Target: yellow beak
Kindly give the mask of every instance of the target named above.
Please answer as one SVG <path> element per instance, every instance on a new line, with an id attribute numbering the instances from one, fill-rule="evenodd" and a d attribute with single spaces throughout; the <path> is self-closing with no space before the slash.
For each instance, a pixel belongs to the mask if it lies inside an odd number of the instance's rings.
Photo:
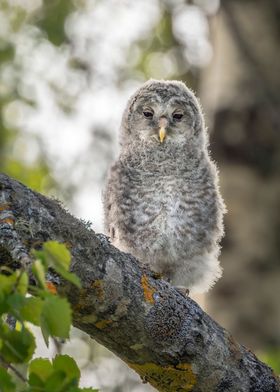
<path id="1" fill-rule="evenodd" d="M 159 131 L 159 136 L 161 144 L 164 140 L 166 136 L 166 131 L 165 127 L 161 127 Z"/>
<path id="2" fill-rule="evenodd" d="M 159 138 L 161 143 L 163 142 L 166 136 L 166 129 L 168 122 L 166 118 L 167 117 L 162 116 L 159 121 Z"/>

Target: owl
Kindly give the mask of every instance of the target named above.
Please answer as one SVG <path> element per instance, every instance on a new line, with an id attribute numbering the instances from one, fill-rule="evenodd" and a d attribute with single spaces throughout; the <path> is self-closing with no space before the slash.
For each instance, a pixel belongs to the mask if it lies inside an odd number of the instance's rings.
<path id="1" fill-rule="evenodd" d="M 142 263 L 149 265 L 151 269 L 176 286 L 184 287 L 192 293 L 201 293 L 207 291 L 221 275 L 222 271 L 218 260 L 220 250 L 219 243 L 223 234 L 223 216 L 225 209 L 219 190 L 217 169 L 209 155 L 207 134 L 201 109 L 198 101 L 192 91 L 179 81 L 166 81 L 150 80 L 137 90 L 129 100 L 123 115 L 120 132 L 120 154 L 110 170 L 103 198 L 104 204 L 105 228 L 113 244 L 120 249 L 133 255 Z"/>

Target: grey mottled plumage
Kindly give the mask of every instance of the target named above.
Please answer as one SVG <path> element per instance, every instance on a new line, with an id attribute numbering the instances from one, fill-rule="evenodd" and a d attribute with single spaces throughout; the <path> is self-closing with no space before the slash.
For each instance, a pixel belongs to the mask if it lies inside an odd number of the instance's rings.
<path id="1" fill-rule="evenodd" d="M 151 80 L 143 85 L 130 99 L 123 116 L 121 131 L 121 148 L 119 157 L 111 168 L 104 196 L 105 225 L 114 245 L 124 251 L 131 253 L 142 262 L 150 265 L 153 270 L 160 273 L 175 285 L 184 286 L 194 292 L 205 292 L 221 275 L 221 269 L 218 262 L 219 242 L 223 233 L 223 221 L 224 205 L 218 189 L 218 178 L 215 164 L 210 159 L 207 147 L 207 135 L 199 103 L 192 92 L 182 82 Z"/>

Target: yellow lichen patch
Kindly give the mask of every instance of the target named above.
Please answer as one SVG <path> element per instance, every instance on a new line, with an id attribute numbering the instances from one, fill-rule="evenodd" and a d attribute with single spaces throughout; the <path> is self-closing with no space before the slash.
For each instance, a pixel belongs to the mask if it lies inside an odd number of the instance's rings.
<path id="1" fill-rule="evenodd" d="M 140 350 L 145 346 L 142 344 L 137 343 L 129 347 L 131 348 L 131 349 L 136 351 Z"/>
<path id="2" fill-rule="evenodd" d="M 103 329 L 110 325 L 113 321 L 112 320 L 108 320 L 104 319 L 104 320 L 99 321 L 94 325 L 99 329 Z"/>
<path id="3" fill-rule="evenodd" d="M 13 225 L 14 223 L 14 219 L 10 218 L 3 218 L 5 219 L 1 219 L 0 222 L 2 223 L 6 223 L 10 225 Z"/>
<path id="4" fill-rule="evenodd" d="M 6 211 L 10 209 L 10 204 L 6 203 L 5 204 L 1 204 L 0 207 L 0 211 Z"/>
<path id="5" fill-rule="evenodd" d="M 46 286 L 49 292 L 53 294 L 57 294 L 57 289 L 55 285 L 51 282 L 49 281 L 48 281 L 46 282 Z"/>
<path id="6" fill-rule="evenodd" d="M 79 319 L 81 322 L 91 324 L 95 323 L 97 320 L 97 316 L 93 314 L 89 314 L 89 315 L 80 316 Z"/>
<path id="7" fill-rule="evenodd" d="M 101 280 L 96 280 L 92 282 L 91 286 L 95 291 L 95 293 L 97 297 L 100 301 L 103 301 L 104 299 L 104 294 L 103 281 Z"/>
<path id="8" fill-rule="evenodd" d="M 75 302 L 72 306 L 75 311 L 78 312 L 86 308 L 87 306 L 86 302 L 86 298 L 88 293 L 87 289 L 81 289 L 79 290 L 79 294 L 76 304 Z"/>
<path id="9" fill-rule="evenodd" d="M 150 304 L 154 304 L 155 301 L 154 300 L 153 295 L 155 292 L 156 291 L 149 283 L 147 275 L 143 274 L 143 275 L 141 278 L 141 284 L 143 289 L 144 297 L 146 301 L 152 303 Z"/>
<path id="10" fill-rule="evenodd" d="M 196 377 L 192 370 L 191 364 L 183 363 L 176 366 L 160 366 L 153 363 L 138 364 L 132 363 L 127 364 L 138 373 L 144 381 L 148 382 L 152 385 L 158 390 L 162 392 L 188 392 L 192 390 L 196 383 Z"/>

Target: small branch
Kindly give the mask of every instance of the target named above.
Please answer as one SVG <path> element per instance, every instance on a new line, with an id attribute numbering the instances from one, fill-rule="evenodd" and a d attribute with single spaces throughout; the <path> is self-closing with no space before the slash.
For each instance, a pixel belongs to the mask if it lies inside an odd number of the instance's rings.
<path id="1" fill-rule="evenodd" d="M 63 343 L 62 341 L 56 338 L 52 338 L 53 343 L 55 347 L 56 353 L 56 354 L 60 355 L 62 353 Z"/>
<path id="2" fill-rule="evenodd" d="M 9 369 L 13 371 L 11 372 L 15 372 L 14 373 L 19 379 L 25 383 L 29 382 L 28 381 L 14 366 L 7 362 L 6 362 L 2 356 L 0 356 L 0 360 L 2 364 L 4 367 Z"/>
<path id="3" fill-rule="evenodd" d="M 186 298 L 168 283 L 160 279 L 130 255 L 121 252 L 111 245 L 107 237 L 101 234 L 95 234 L 86 224 L 67 213 L 58 203 L 43 196 L 4 175 L 0 175 L 0 202 L 0 260 L 5 264 L 19 268 L 18 263 L 13 264 L 15 249 L 20 249 L 23 254 L 28 254 L 32 246 L 41 244 L 48 240 L 55 240 L 66 243 L 72 254 L 71 270 L 79 276 L 82 283 L 82 289 L 75 288 L 69 283 L 54 277 L 53 282 L 61 293 L 67 296 L 72 305 L 74 326 L 84 331 L 117 355 L 139 374 L 141 378 L 163 392 L 189 391 L 198 392 L 214 391 L 243 392 L 280 392 L 279 380 L 268 366 L 259 361 L 251 351 L 237 343 L 231 335 L 214 321 L 190 298 Z M 26 225 L 15 224 L 19 219 Z M 10 220 L 4 219 L 8 215 Z"/>

